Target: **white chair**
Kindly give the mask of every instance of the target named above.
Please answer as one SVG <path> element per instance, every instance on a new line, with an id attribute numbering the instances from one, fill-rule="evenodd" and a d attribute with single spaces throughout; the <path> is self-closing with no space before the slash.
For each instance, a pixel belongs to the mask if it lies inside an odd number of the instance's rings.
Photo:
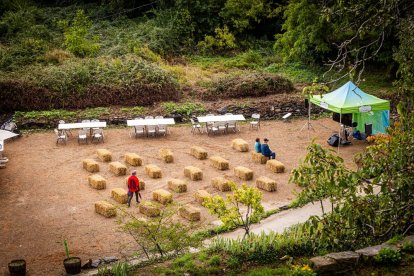
<path id="1" fill-rule="evenodd" d="M 151 135 L 155 137 L 157 134 L 157 126 L 153 125 L 149 125 L 147 126 L 146 127 L 146 133 L 148 138 L 149 136 L 150 135 Z"/>
<path id="2" fill-rule="evenodd" d="M 228 123 L 226 122 L 217 122 L 216 121 L 215 126 L 218 128 L 219 132 L 224 133 L 228 132 L 227 131 L 227 129 Z"/>
<path id="3" fill-rule="evenodd" d="M 89 122 L 101 122 L 97 119 L 93 119 Z M 92 130 L 101 129 L 99 127 L 95 127 L 91 129 L 94 129 Z"/>
<path id="4" fill-rule="evenodd" d="M 139 136 L 145 136 L 146 134 L 145 126 L 134 126 L 134 128 L 131 134 L 131 137 L 137 138 Z"/>
<path id="5" fill-rule="evenodd" d="M 207 134 L 209 135 L 210 133 L 214 134 L 219 133 L 219 130 L 216 124 L 217 123 L 213 123 L 211 124 L 207 124 Z"/>
<path id="6" fill-rule="evenodd" d="M 155 116 L 155 119 L 163 119 L 165 117 L 161 116 Z"/>
<path id="7" fill-rule="evenodd" d="M 152 116 L 145 116 L 145 119 L 154 119 L 154 117 Z"/>
<path id="8" fill-rule="evenodd" d="M 71 130 L 69 129 L 65 130 L 63 130 L 68 136 L 72 136 Z M 65 121 L 63 120 L 59 120 L 59 124 L 65 124 Z"/>
<path id="9" fill-rule="evenodd" d="M 251 118 L 254 120 L 250 122 L 250 128 L 252 129 L 256 129 L 257 131 L 260 127 L 260 114 L 255 114 L 257 113 L 253 114 L 252 114 Z"/>
<path id="10" fill-rule="evenodd" d="M 80 144 L 80 142 L 85 142 L 86 144 L 88 143 L 87 138 L 87 131 L 85 129 L 81 129 L 80 131 L 79 129 L 78 138 L 78 144 Z"/>
<path id="11" fill-rule="evenodd" d="M 201 124 L 197 122 L 193 119 L 190 119 L 191 123 L 192 123 L 192 127 L 191 131 L 194 135 L 195 130 L 198 130 L 200 134 L 201 132 L 202 134 L 202 128 Z"/>
<path id="12" fill-rule="evenodd" d="M 99 128 L 97 128 L 93 130 L 93 133 L 91 138 L 91 142 L 95 142 L 93 141 L 100 142 L 100 141 L 104 142 L 104 137 L 103 130 Z"/>
<path id="13" fill-rule="evenodd" d="M 66 132 L 62 131 L 63 130 L 54 129 L 54 131 L 57 137 L 56 144 L 60 143 L 58 142 L 64 142 L 62 143 L 66 144 L 67 138 Z"/>
<path id="14" fill-rule="evenodd" d="M 84 123 L 88 123 L 92 122 L 88 119 L 85 119 L 80 122 Z M 87 131 L 91 132 L 91 129 L 89 128 L 83 128 L 83 130 Z M 87 132 L 86 133 L 87 136 Z"/>
<path id="15" fill-rule="evenodd" d="M 162 135 L 166 136 L 167 134 L 167 125 L 158 125 L 157 129 L 157 133 L 160 135 Z"/>
<path id="16" fill-rule="evenodd" d="M 234 132 L 236 132 L 240 130 L 237 127 L 236 121 L 228 121 L 227 124 L 227 129 L 228 131 L 231 130 Z"/>

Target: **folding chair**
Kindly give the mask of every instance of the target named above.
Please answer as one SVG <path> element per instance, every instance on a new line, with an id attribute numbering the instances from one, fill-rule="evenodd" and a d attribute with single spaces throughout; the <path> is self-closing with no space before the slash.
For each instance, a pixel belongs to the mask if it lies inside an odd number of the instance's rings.
<path id="1" fill-rule="evenodd" d="M 59 144 L 59 142 L 64 142 L 62 143 L 66 144 L 67 138 L 67 136 L 65 132 L 61 130 L 55 129 L 54 130 L 54 131 L 57 137 L 56 144 Z"/>
<path id="2" fill-rule="evenodd" d="M 63 130 L 68 136 L 72 136 L 71 130 L 69 129 L 65 130 Z M 63 120 L 59 120 L 59 124 L 65 124 L 65 121 Z"/>
<path id="3" fill-rule="evenodd" d="M 253 129 L 255 128 L 257 131 L 260 127 L 260 114 L 255 114 L 257 113 L 253 114 L 252 114 L 251 118 L 254 120 L 250 122 L 250 128 Z"/>
<path id="4" fill-rule="evenodd" d="M 195 130 L 198 130 L 200 134 L 201 132 L 202 134 L 202 127 L 200 123 L 195 121 L 192 117 L 190 120 L 192 124 L 191 134 L 192 132 L 194 135 Z"/>
<path id="5" fill-rule="evenodd" d="M 166 136 L 167 134 L 167 125 L 158 125 L 157 129 L 157 133 L 160 135 Z"/>
<path id="6" fill-rule="evenodd" d="M 157 134 L 157 126 L 153 125 L 149 125 L 145 127 L 147 128 L 146 129 L 147 136 L 148 138 L 150 134 L 151 135 L 155 137 Z"/>
<path id="7" fill-rule="evenodd" d="M 95 129 L 94 128 L 91 140 L 91 142 L 95 142 L 93 141 L 100 142 L 100 141 L 104 142 L 104 137 L 103 130 L 99 128 Z"/>
<path id="8" fill-rule="evenodd" d="M 79 129 L 78 138 L 78 144 L 80 144 L 80 142 L 85 142 L 86 144 L 88 143 L 87 138 L 87 130 L 83 129 L 81 129 L 80 131 Z"/>

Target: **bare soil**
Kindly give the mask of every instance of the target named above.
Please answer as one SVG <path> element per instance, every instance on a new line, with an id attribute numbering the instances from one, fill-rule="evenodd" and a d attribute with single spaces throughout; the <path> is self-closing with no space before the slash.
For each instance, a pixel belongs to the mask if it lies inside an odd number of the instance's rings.
<path id="1" fill-rule="evenodd" d="M 289 123 L 278 121 L 263 121 L 259 131 L 249 130 L 249 124 L 242 124 L 239 133 L 213 136 L 202 134 L 191 135 L 190 126 L 179 126 L 170 128 L 171 133 L 165 137 L 132 139 L 129 135 L 130 129 L 105 129 L 105 144 L 78 145 L 76 139 L 76 130 L 66 145 L 55 145 L 55 135 L 51 131 L 26 135 L 19 139 L 6 142 L 5 155 L 10 159 L 6 169 L 0 170 L 0 275 L 6 274 L 7 263 L 14 259 L 26 259 L 29 275 L 64 275 L 63 261 L 65 257 L 63 239 L 67 239 L 71 256 L 78 256 L 85 262 L 89 259 L 95 259 L 113 255 L 119 257 L 128 256 L 137 248 L 132 238 L 120 230 L 117 218 L 108 219 L 94 213 L 94 201 L 103 200 L 116 204 L 110 197 L 110 190 L 117 187 L 125 187 L 125 176 L 115 176 L 110 173 L 108 163 L 99 162 L 101 175 L 107 179 L 107 188 L 103 190 L 96 190 L 88 186 L 87 178 L 91 174 L 82 169 L 81 161 L 85 158 L 93 158 L 97 160 L 96 149 L 105 148 L 112 152 L 113 161 L 123 161 L 123 155 L 127 152 L 135 152 L 142 156 L 144 165 L 136 168 L 138 176 L 146 182 L 146 188 L 142 193 L 143 199 L 151 199 L 153 190 L 166 187 L 169 178 L 184 178 L 183 170 L 185 166 L 192 165 L 202 168 L 204 176 L 202 181 L 188 181 L 188 192 L 181 194 L 173 193 L 174 201 L 180 204 L 191 203 L 202 208 L 202 225 L 207 226 L 216 220 L 202 207 L 197 204 L 193 194 L 199 189 L 205 189 L 213 194 L 225 195 L 211 187 L 211 179 L 221 175 L 240 183 L 233 175 L 233 168 L 239 165 L 251 168 L 254 172 L 254 179 L 246 182 L 252 186 L 258 176 L 267 176 L 278 181 L 278 192 L 263 192 L 263 201 L 266 209 L 271 209 L 286 204 L 294 198 L 294 191 L 300 190 L 294 185 L 288 183 L 289 173 L 306 153 L 306 148 L 310 140 L 306 131 L 299 132 L 306 120 L 295 120 Z M 231 149 L 231 139 L 242 138 L 249 142 L 252 150 L 255 137 L 268 138 L 270 146 L 277 154 L 277 159 L 286 165 L 286 173 L 275 174 L 265 169 L 265 165 L 253 163 L 251 159 L 251 153 L 242 153 Z M 230 169 L 226 171 L 219 171 L 211 167 L 208 160 L 198 160 L 189 155 L 189 150 L 192 145 L 197 145 L 205 148 L 210 156 L 217 154 L 230 161 Z M 312 122 L 316 132 L 310 132 L 317 142 L 327 146 L 326 139 L 338 128 L 338 124 L 329 119 L 322 119 Z M 367 144 L 354 140 L 351 146 L 340 148 L 340 154 L 349 166 L 353 166 L 352 159 L 354 154 L 363 150 Z M 163 177 L 159 179 L 149 179 L 144 172 L 144 166 L 151 163 L 158 165 L 162 170 Z M 165 164 L 159 156 L 158 150 L 163 147 L 170 148 L 174 154 L 174 163 Z M 135 201 L 127 211 L 140 217 Z M 129 167 L 128 173 L 135 168 Z"/>

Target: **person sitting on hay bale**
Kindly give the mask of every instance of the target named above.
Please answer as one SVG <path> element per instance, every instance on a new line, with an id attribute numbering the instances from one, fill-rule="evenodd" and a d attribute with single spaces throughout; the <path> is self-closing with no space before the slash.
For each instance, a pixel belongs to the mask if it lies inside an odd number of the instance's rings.
<path id="1" fill-rule="evenodd" d="M 254 145 L 255 151 L 255 152 L 260 153 L 261 153 L 261 147 L 260 138 L 256 138 L 255 143 L 255 147 Z"/>
<path id="2" fill-rule="evenodd" d="M 140 191 L 139 186 L 139 180 L 136 175 L 136 170 L 134 170 L 133 172 L 132 170 L 132 174 L 128 179 L 128 207 L 130 207 L 130 204 L 134 194 L 135 192 L 137 204 L 138 203 L 140 203 L 139 198 L 141 196 L 139 192 Z"/>
<path id="3" fill-rule="evenodd" d="M 270 159 L 275 159 L 276 155 L 276 153 L 270 150 L 269 146 L 268 145 L 268 141 L 270 141 L 266 138 L 265 137 L 264 142 L 261 146 L 261 153 L 265 156 Z"/>

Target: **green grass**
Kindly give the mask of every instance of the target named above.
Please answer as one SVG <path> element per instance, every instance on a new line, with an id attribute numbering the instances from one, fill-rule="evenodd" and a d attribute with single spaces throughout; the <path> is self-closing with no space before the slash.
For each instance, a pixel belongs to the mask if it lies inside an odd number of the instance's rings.
<path id="1" fill-rule="evenodd" d="M 148 110 L 144 107 L 140 106 L 136 106 L 134 107 L 128 107 L 120 108 L 120 111 L 129 115 L 134 116 L 138 116 L 143 114 Z"/>
<path id="2" fill-rule="evenodd" d="M 323 73 L 323 68 L 308 66 L 297 63 L 290 63 L 286 64 L 282 63 L 274 63 L 263 69 L 267 72 L 279 74 L 285 77 L 290 79 L 293 83 L 310 83 L 319 78 L 320 79 Z"/>

